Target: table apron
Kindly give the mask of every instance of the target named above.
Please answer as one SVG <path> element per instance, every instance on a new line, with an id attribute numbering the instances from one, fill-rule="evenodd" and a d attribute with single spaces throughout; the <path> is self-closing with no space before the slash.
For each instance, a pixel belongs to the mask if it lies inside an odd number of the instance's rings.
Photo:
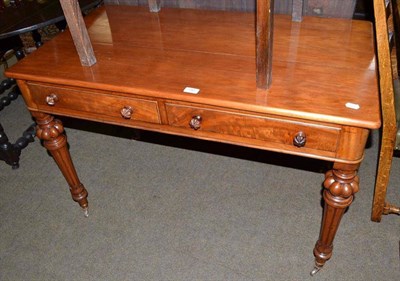
<path id="1" fill-rule="evenodd" d="M 149 130 L 165 133 L 221 142 L 319 159 L 338 162 L 351 163 L 361 162 L 369 130 L 366 129 L 299 119 L 290 118 L 215 106 L 199 103 L 190 103 L 144 96 L 76 88 L 33 83 L 20 83 L 24 98 L 30 110 L 56 115 L 60 115 L 93 121 Z M 198 127 L 193 127 L 192 122 L 198 123 Z M 304 144 L 296 141 L 299 136 Z"/>

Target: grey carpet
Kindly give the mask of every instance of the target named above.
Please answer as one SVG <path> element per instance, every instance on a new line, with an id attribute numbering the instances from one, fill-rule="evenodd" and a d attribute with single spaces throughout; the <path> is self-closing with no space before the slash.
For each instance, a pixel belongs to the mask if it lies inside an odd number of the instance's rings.
<path id="1" fill-rule="evenodd" d="M 353 204 L 345 215 L 335 241 L 334 255 L 321 272 L 313 278 L 308 275 L 314 261 L 312 250 L 318 236 L 322 211 L 321 202 L 321 184 L 325 176 L 316 168 L 327 163 L 233 146 L 143 132 L 140 140 L 132 140 L 138 132 L 109 126 L 65 120 L 71 153 L 80 177 L 89 192 L 90 216 L 86 219 L 77 204 L 72 201 L 66 184 L 54 162 L 37 139 L 22 152 L 20 168 L 16 170 L 0 161 L 0 280 L 241 280 L 400 280 L 400 259 L 399 255 L 400 217 L 392 215 L 384 217 L 381 223 L 371 222 L 370 217 L 378 150 L 378 131 L 373 132 L 371 142 L 360 170 L 361 188 Z M 0 113 L 0 120 L 10 139 L 14 142 L 32 122 L 21 97 Z M 400 204 L 400 158 L 394 158 L 388 196 L 393 203 Z"/>

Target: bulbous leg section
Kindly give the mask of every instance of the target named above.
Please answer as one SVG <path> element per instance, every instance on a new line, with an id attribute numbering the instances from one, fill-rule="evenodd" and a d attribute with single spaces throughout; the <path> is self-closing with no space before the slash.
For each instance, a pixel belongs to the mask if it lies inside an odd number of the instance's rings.
<path id="1" fill-rule="evenodd" d="M 353 200 L 353 196 L 359 189 L 359 177 L 356 175 L 358 166 L 347 165 L 345 171 L 338 168 L 329 171 L 325 174 L 324 189 L 323 196 L 325 203 L 322 223 L 321 227 L 320 236 L 314 248 L 315 264 L 314 270 L 312 270 L 311 275 L 315 275 L 323 266 L 327 260 L 331 259 L 333 248 L 333 242 L 342 217 L 347 207 L 349 207 Z"/>
<path id="2" fill-rule="evenodd" d="M 68 150 L 67 147 L 67 139 L 64 133 L 64 128 L 61 121 L 54 119 L 53 116 L 47 114 L 32 112 L 32 114 L 36 119 L 37 125 L 36 134 L 39 139 L 43 140 L 44 146 L 51 154 L 69 185 L 71 194 L 74 201 L 78 202 L 81 207 L 85 210 L 85 214 L 87 214 L 88 202 L 87 200 L 88 192 L 80 181 L 78 177 Z"/>

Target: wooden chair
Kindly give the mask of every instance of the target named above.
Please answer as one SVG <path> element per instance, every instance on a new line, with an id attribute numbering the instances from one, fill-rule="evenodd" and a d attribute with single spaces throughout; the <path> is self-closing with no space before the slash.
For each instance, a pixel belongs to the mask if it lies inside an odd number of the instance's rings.
<path id="1" fill-rule="evenodd" d="M 398 77 L 398 72 L 395 35 L 399 22 L 399 13 L 397 0 L 375 0 L 374 5 L 377 45 L 381 101 L 382 119 L 382 134 L 378 170 L 377 174 L 371 219 L 377 222 L 381 221 L 382 214 L 386 214 L 395 213 L 400 214 L 400 208 L 392 205 L 385 201 L 387 188 L 389 181 L 390 172 L 396 140 L 396 135 L 399 131 L 398 126 L 398 121 L 396 118 L 396 112 L 394 82 Z"/>

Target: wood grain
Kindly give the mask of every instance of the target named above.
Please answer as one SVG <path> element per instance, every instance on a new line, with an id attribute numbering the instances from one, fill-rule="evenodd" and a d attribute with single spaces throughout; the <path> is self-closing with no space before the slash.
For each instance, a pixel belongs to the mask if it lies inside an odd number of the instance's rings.
<path id="1" fill-rule="evenodd" d="M 322 267 L 331 257 L 333 249 L 333 242 L 341 220 L 346 210 L 351 204 L 355 194 L 359 189 L 359 180 L 357 173 L 358 165 L 346 165 L 335 163 L 333 170 L 328 171 L 325 176 L 323 196 L 324 200 L 324 209 L 321 227 L 320 236 L 314 248 L 315 261 L 316 267 Z"/>
<path id="2" fill-rule="evenodd" d="M 223 105 L 238 109 L 339 124 L 371 128 L 378 128 L 380 124 L 380 114 L 374 60 L 374 50 L 372 26 L 369 22 L 309 17 L 305 17 L 301 23 L 292 23 L 290 16 L 275 15 L 274 53 L 272 71 L 274 79 L 268 92 L 256 88 L 255 23 L 254 14 L 246 13 L 163 8 L 158 14 L 160 20 L 155 23 L 147 7 L 131 7 L 109 6 L 97 10 L 86 18 L 90 36 L 95 47 L 98 63 L 89 69 L 72 62 L 77 53 L 67 32 L 62 34 L 7 71 L 8 75 L 16 78 L 120 92 L 160 97 L 189 102 L 201 102 L 217 106 Z M 182 94 L 186 86 L 200 88 L 200 95 Z M 360 110 L 349 109 L 345 105 L 349 102 L 360 105 Z M 126 26 L 136 36 L 126 36 Z"/>
<path id="3" fill-rule="evenodd" d="M 117 118 L 126 123 L 134 121 L 143 121 L 153 123 L 160 123 L 159 111 L 158 109 L 157 102 L 153 100 L 146 100 L 138 98 L 132 98 L 113 96 L 108 95 L 99 91 L 94 92 L 90 91 L 75 90 L 68 88 L 59 87 L 56 89 L 53 87 L 44 86 L 31 83 L 27 85 L 34 96 L 38 109 L 46 109 L 50 106 L 46 102 L 46 97 L 52 94 L 57 96 L 57 102 L 51 106 L 61 113 L 74 111 L 105 117 L 106 116 Z M 133 110 L 132 116 L 129 120 L 121 119 L 121 109 L 126 106 L 130 106 Z M 86 102 L 90 100 L 98 100 L 95 102 Z"/>
<path id="4" fill-rule="evenodd" d="M 76 50 L 79 56 L 81 64 L 84 66 L 93 66 L 96 62 L 96 58 L 93 49 L 82 15 L 79 4 L 77 0 L 66 0 L 64 1 L 60 1 L 64 14 L 76 48 Z"/>
<path id="5" fill-rule="evenodd" d="M 371 220 L 379 222 L 381 219 L 385 204 L 387 187 L 389 183 L 393 154 L 395 143 L 397 130 L 393 81 L 394 77 L 393 73 L 392 60 L 393 55 L 389 41 L 389 31 L 394 28 L 393 22 L 392 1 L 389 1 L 387 8 L 385 0 L 375 0 L 374 6 L 376 33 L 379 73 L 379 82 L 383 124 L 382 129 L 382 135 L 379 160 L 372 211 Z M 396 34 L 392 32 L 393 36 Z"/>
<path id="6" fill-rule="evenodd" d="M 340 128 L 304 123 L 299 123 L 291 120 L 285 119 L 270 118 L 263 116 L 236 113 L 200 107 L 173 104 L 167 103 L 166 106 L 168 117 L 169 125 L 190 129 L 188 125 L 192 116 L 201 116 L 203 121 L 200 130 L 222 134 L 238 136 L 245 138 L 256 139 L 271 142 L 280 143 L 293 148 L 293 142 L 295 135 L 299 132 L 304 132 L 307 139 L 305 147 L 313 149 L 336 152 L 338 143 L 338 139 L 340 132 Z"/>
<path id="7" fill-rule="evenodd" d="M 257 0 L 257 8 L 256 31 L 256 66 L 257 70 L 256 75 L 257 87 L 261 89 L 267 89 L 270 87 L 272 80 L 272 63 L 273 41 L 273 10 L 274 0 Z"/>
<path id="8" fill-rule="evenodd" d="M 78 202 L 83 209 L 88 209 L 88 202 L 87 200 L 88 192 L 80 181 L 74 166 L 72 162 L 70 154 L 67 147 L 67 140 L 62 123 L 54 117 L 43 113 L 34 112 L 31 114 L 35 117 L 37 124 L 36 136 L 41 140 L 42 140 L 45 147 L 50 153 L 60 169 L 70 188 L 70 192 L 74 201 Z"/>
<path id="9" fill-rule="evenodd" d="M 268 90 L 257 87 L 261 79 L 266 79 L 270 69 L 272 40 L 272 1 L 259 0 L 257 13 L 233 12 L 164 8 L 158 14 L 150 13 L 148 7 L 122 6 L 107 6 L 96 11 L 87 18 L 87 24 L 98 56 L 98 63 L 87 69 L 69 59 L 77 56 L 68 33 L 62 34 L 8 70 L 5 74 L 17 79 L 28 107 L 38 120 L 40 137 L 51 151 L 70 185 L 74 200 L 87 205 L 85 190 L 73 172 L 73 165 L 66 150 L 66 141 L 59 122 L 53 121 L 51 115 L 62 115 L 106 123 L 246 146 L 284 153 L 333 161 L 333 169 L 326 174 L 323 194 L 325 205 L 320 235 L 314 250 L 316 266 L 320 267 L 331 257 L 334 238 L 342 217 L 358 189 L 357 170 L 362 159 L 369 130 L 380 126 L 379 99 L 377 89 L 373 35 L 370 23 L 343 19 L 329 19 L 305 16 L 302 22 L 291 22 L 291 15 L 276 15 L 274 21 L 274 52 L 272 68 L 274 79 Z M 197 88 L 197 93 L 184 91 L 186 87 Z"/>

